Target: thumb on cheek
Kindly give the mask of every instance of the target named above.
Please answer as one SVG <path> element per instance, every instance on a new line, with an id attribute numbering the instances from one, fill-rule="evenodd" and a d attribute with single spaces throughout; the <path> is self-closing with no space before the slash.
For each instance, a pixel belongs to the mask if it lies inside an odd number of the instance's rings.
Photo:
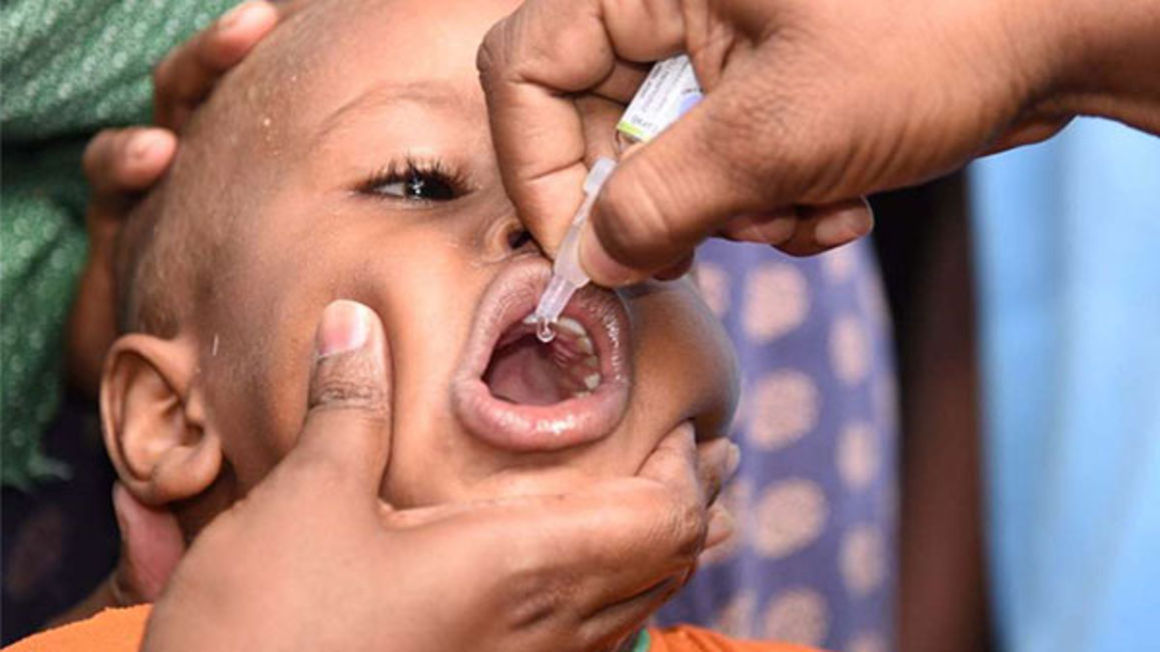
<path id="1" fill-rule="evenodd" d="M 385 336 L 378 316 L 366 305 L 348 300 L 337 300 L 327 306 L 317 329 L 315 340 L 315 360 L 310 381 L 308 413 L 296 447 L 289 455 L 302 465 L 324 467 L 346 480 L 351 480 L 376 493 L 390 450 L 390 394 Z"/>

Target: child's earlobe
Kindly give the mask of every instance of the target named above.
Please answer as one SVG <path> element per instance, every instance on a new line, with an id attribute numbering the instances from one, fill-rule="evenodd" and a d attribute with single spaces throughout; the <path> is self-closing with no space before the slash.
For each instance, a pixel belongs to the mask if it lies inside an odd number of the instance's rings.
<path id="1" fill-rule="evenodd" d="M 143 503 L 156 506 L 193 497 L 209 487 L 221 472 L 222 458 L 220 439 L 205 427 L 203 398 L 194 380 L 196 365 L 196 346 L 183 338 L 165 339 L 135 332 L 119 338 L 112 347 L 104 369 L 100 394 L 102 425 L 107 450 L 122 483 Z"/>

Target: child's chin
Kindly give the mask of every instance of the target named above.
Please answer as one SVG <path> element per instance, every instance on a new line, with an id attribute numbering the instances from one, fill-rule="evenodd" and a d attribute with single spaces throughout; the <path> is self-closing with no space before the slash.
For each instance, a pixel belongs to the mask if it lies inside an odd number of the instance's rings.
<path id="1" fill-rule="evenodd" d="M 506 470 L 464 490 L 462 494 L 454 498 L 451 502 L 474 502 L 526 496 L 550 496 L 575 493 L 592 487 L 595 482 L 607 477 L 608 473 L 592 472 L 586 469 L 557 466 L 546 468 L 527 468 Z"/>

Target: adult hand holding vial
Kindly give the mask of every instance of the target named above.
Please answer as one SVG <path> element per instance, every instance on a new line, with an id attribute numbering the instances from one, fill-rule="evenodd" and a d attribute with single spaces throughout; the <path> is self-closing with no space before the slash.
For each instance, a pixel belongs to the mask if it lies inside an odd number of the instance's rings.
<path id="1" fill-rule="evenodd" d="M 838 0 L 625 0 L 530 0 L 490 31 L 477 58 L 505 186 L 533 233 L 553 254 L 579 204 L 586 163 L 615 150 L 615 124 L 652 63 L 685 51 L 689 55 L 706 97 L 666 131 L 621 162 L 597 199 L 579 242 L 579 261 L 594 282 L 611 287 L 638 281 L 687 258 L 700 241 L 714 235 L 768 243 L 794 254 L 809 254 L 845 243 L 868 232 L 872 219 L 859 195 L 920 182 L 948 172 L 982 154 L 1047 138 L 1078 114 L 1104 115 L 1157 134 L 1160 126 L 1160 0 L 1108 3 L 1092 0 L 842 2 Z"/>

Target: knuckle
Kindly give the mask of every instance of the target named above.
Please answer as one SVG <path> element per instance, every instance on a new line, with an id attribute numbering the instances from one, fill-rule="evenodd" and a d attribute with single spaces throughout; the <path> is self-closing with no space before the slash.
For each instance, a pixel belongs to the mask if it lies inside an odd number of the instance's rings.
<path id="1" fill-rule="evenodd" d="M 714 469 L 706 472 L 703 477 L 704 492 L 706 500 L 705 502 L 710 505 L 715 503 L 721 492 L 723 485 L 722 475 Z"/>
<path id="2" fill-rule="evenodd" d="M 525 565 L 513 571 L 507 584 L 508 598 L 507 617 L 512 628 L 518 630 L 524 630 L 537 627 L 558 618 L 569 602 L 567 586 L 572 582 L 569 578 L 553 573 L 534 565 Z"/>
<path id="3" fill-rule="evenodd" d="M 82 167 L 84 172 L 91 180 L 104 172 L 104 165 L 122 131 L 114 129 L 106 129 L 99 132 L 86 146 L 82 156 Z"/>
<path id="4" fill-rule="evenodd" d="M 484 37 L 476 53 L 476 68 L 485 92 L 490 91 L 501 77 L 507 68 L 506 64 L 507 60 L 506 54 L 509 48 L 508 23 L 509 18 L 491 27 Z"/>
<path id="5" fill-rule="evenodd" d="M 494 27 L 488 31 L 481 43 L 476 55 L 476 68 L 482 80 L 488 80 L 496 69 L 496 57 L 497 41 L 500 37 L 496 34 L 498 27 Z"/>
<path id="6" fill-rule="evenodd" d="M 659 469 L 664 470 L 662 481 L 671 486 L 680 483 L 683 487 L 684 473 L 684 455 L 680 449 L 672 445 L 660 446 L 650 454 L 650 461 Z"/>
<path id="7" fill-rule="evenodd" d="M 670 205 L 671 188 L 650 162 L 643 160 L 633 168 L 633 183 L 618 182 L 614 176 L 597 199 L 605 232 L 599 233 L 610 254 L 623 261 L 631 260 L 643 265 L 664 263 L 664 260 L 649 260 L 655 251 L 668 252 L 682 247 L 686 244 L 666 207 Z"/>
<path id="8" fill-rule="evenodd" d="M 700 552 L 707 532 L 707 521 L 705 508 L 698 503 L 687 503 L 673 507 L 671 513 L 668 526 L 675 535 L 674 541 L 676 545 L 674 549 L 676 558 L 686 563 L 692 563 Z"/>
<path id="9" fill-rule="evenodd" d="M 582 578 L 569 563 L 551 552 L 552 547 L 544 545 L 545 540 L 539 537 L 504 542 L 504 553 L 494 560 L 498 577 L 505 578 L 497 586 L 498 593 L 496 597 L 503 608 L 506 626 L 514 631 L 573 625 L 567 619 L 575 617 L 577 587 Z"/>
<path id="10" fill-rule="evenodd" d="M 711 165 L 720 171 L 747 204 L 746 210 L 762 210 L 797 199 L 800 193 L 818 184 L 816 160 L 821 135 L 827 131 L 820 124 L 827 118 L 816 111 L 806 111 L 801 108 L 803 98 L 794 96 L 784 88 L 762 84 L 757 86 L 733 89 L 715 105 L 711 120 L 712 136 L 704 140 L 717 144 L 704 152 Z"/>
<path id="11" fill-rule="evenodd" d="M 329 495 L 331 490 L 349 485 L 351 478 L 350 470 L 343 460 L 327 455 L 315 455 L 307 462 L 297 462 L 294 472 L 300 486 L 309 487 L 312 496 L 324 496 Z M 298 504 L 303 506 L 303 500 L 314 500 L 303 496 L 296 496 Z"/>
<path id="12" fill-rule="evenodd" d="M 310 405 L 311 409 L 358 408 L 370 411 L 378 411 L 385 403 L 385 398 L 383 390 L 375 384 L 358 379 L 339 377 L 330 377 L 317 382 L 311 397 Z"/>
<path id="13" fill-rule="evenodd" d="M 757 209 L 768 207 L 780 191 L 779 172 L 784 166 L 784 159 L 790 139 L 785 122 L 785 116 L 773 111 L 767 106 L 754 106 L 755 102 L 744 96 L 730 98 L 715 117 L 714 139 L 720 146 L 707 149 L 706 154 L 714 168 L 719 170 L 743 195 L 757 199 L 751 207 Z"/>

